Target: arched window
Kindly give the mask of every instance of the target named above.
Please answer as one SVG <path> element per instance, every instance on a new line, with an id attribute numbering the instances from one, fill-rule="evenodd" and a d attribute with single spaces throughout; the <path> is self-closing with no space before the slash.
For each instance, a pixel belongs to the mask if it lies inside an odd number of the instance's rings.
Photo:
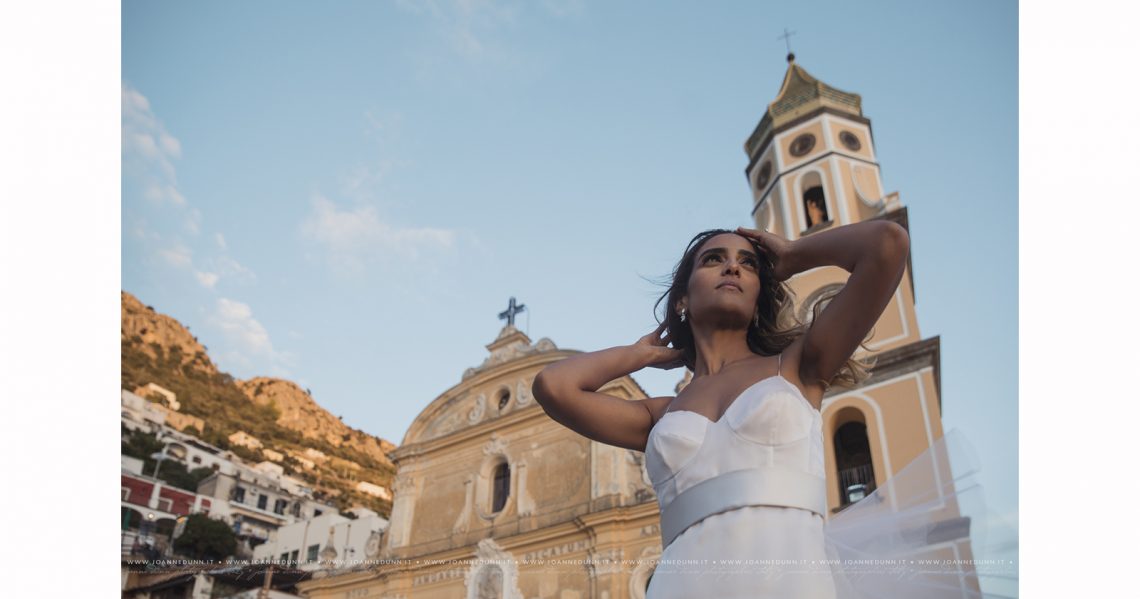
<path id="1" fill-rule="evenodd" d="M 807 222 L 806 232 L 821 228 L 831 221 L 827 208 L 827 204 L 821 179 L 818 173 L 813 172 L 805 175 L 802 181 L 802 199 L 804 212 Z"/>
<path id="2" fill-rule="evenodd" d="M 865 422 L 858 420 L 851 420 L 840 426 L 836 431 L 833 439 L 835 448 L 841 507 L 845 507 L 862 499 L 875 490 L 875 480 L 869 441 Z M 861 419 L 861 412 L 857 417 Z"/>
<path id="3" fill-rule="evenodd" d="M 501 511 L 506 503 L 509 491 L 510 481 L 510 472 L 508 464 L 504 462 L 495 467 L 493 478 L 492 501 L 492 513 L 497 513 Z"/>
<path id="4" fill-rule="evenodd" d="M 498 404 L 498 408 L 501 412 L 507 405 L 510 399 L 510 393 L 509 389 L 502 389 L 499 393 Z"/>

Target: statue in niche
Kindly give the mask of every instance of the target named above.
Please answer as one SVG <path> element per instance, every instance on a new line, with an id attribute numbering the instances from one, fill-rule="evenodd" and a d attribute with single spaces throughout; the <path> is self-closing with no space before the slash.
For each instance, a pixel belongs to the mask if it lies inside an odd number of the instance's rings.
<path id="1" fill-rule="evenodd" d="M 495 564 L 491 564 L 484 567 L 480 572 L 477 581 L 476 597 L 479 599 L 502 599 L 503 595 L 503 573 L 501 567 Z"/>
<path id="2" fill-rule="evenodd" d="M 804 195 L 804 199 L 808 220 L 808 228 L 816 226 L 829 220 L 828 216 L 822 187 L 817 186 L 807 190 Z"/>

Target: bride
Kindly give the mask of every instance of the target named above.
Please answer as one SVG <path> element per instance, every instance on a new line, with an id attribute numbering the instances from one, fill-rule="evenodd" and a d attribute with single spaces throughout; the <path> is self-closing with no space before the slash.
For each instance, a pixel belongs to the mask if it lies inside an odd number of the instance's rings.
<path id="1" fill-rule="evenodd" d="M 657 301 L 667 303 L 663 321 L 657 329 L 632 344 L 574 356 L 548 366 L 534 379 L 534 397 L 553 420 L 597 442 L 646 452 L 646 466 L 660 503 L 663 551 L 646 594 L 651 599 L 682 597 L 782 597 L 813 598 L 897 596 L 893 591 L 922 591 L 926 597 L 943 588 L 937 576 L 909 576 L 909 581 L 853 582 L 835 573 L 836 543 L 845 544 L 845 556 L 874 557 L 879 554 L 860 552 L 868 537 L 902 538 L 883 527 L 899 526 L 900 516 L 868 510 L 845 521 L 833 538 L 827 523 L 821 408 L 824 393 L 831 384 L 852 385 L 867 377 L 867 364 L 851 358 L 887 305 L 904 273 L 910 241 L 905 228 L 888 221 L 870 221 L 834 228 L 792 241 L 764 231 L 745 229 L 704 231 L 693 238 L 673 272 L 671 288 Z M 793 299 L 784 281 L 798 273 L 829 264 L 851 272 L 846 284 L 805 326 L 792 320 Z M 607 382 L 647 367 L 669 369 L 684 365 L 693 372 L 692 380 L 678 395 L 625 401 L 596 391 Z M 863 593 L 875 583 L 888 591 Z M 864 500 L 870 507 L 879 497 L 873 494 Z M 964 593 L 953 584 L 957 597 L 977 594 Z"/>

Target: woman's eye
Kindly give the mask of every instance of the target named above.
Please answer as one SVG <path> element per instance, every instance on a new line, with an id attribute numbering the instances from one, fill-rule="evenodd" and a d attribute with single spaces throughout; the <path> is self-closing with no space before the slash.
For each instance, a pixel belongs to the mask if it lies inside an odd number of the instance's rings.
<path id="1" fill-rule="evenodd" d="M 718 261 L 721 259 L 720 255 L 716 254 L 709 254 L 711 255 L 706 255 L 703 262 L 707 263 L 714 259 Z"/>

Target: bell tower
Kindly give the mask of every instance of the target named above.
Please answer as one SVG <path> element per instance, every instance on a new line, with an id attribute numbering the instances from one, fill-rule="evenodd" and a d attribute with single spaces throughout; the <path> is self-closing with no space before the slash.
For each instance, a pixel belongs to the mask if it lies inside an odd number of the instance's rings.
<path id="1" fill-rule="evenodd" d="M 756 226 L 793 240 L 839 226 L 875 219 L 892 220 L 908 229 L 907 212 L 897 193 L 884 192 L 870 120 L 863 115 L 861 95 L 834 88 L 810 75 L 789 52 L 787 68 L 780 89 L 743 147 L 749 159 L 745 173 L 752 192 L 751 216 Z M 832 513 L 842 510 L 875 489 L 942 436 L 938 337 L 922 339 L 916 318 L 913 273 L 909 259 L 903 279 L 879 320 L 867 345 L 877 359 L 870 378 L 854 389 L 832 387 L 825 397 L 823 411 L 829 507 Z M 796 296 L 797 317 L 803 322 L 810 322 L 815 305 L 845 284 L 849 273 L 837 267 L 821 267 L 797 275 L 788 282 Z"/>

